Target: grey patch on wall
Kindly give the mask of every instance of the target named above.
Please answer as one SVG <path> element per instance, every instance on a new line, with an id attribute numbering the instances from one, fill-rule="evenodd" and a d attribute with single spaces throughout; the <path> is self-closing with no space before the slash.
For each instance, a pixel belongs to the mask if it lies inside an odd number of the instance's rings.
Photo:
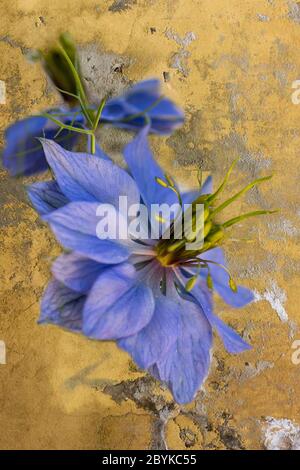
<path id="1" fill-rule="evenodd" d="M 203 168 L 203 162 L 202 153 L 196 143 L 200 141 L 199 131 L 200 133 L 201 117 L 201 111 L 192 111 L 188 120 L 184 127 L 178 130 L 166 140 L 167 145 L 175 151 L 174 160 L 174 166 L 188 166 L 193 165 L 201 167 L 203 171 L 209 168 Z"/>
<path id="2" fill-rule="evenodd" d="M 243 445 L 241 437 L 234 428 L 230 427 L 227 425 L 223 425 L 218 427 L 218 431 L 220 436 L 220 438 L 227 450 L 245 450 L 245 446 Z"/>
<path id="3" fill-rule="evenodd" d="M 187 32 L 182 38 L 175 32 L 171 29 L 168 29 L 164 32 L 167 39 L 175 41 L 179 47 L 179 50 L 171 56 L 170 67 L 175 69 L 179 71 L 183 76 L 183 77 L 187 77 L 189 74 L 188 60 L 191 54 L 187 49 L 190 44 L 198 38 L 194 32 Z"/>
<path id="4" fill-rule="evenodd" d="M 289 19 L 295 22 L 300 24 L 300 2 L 289 1 L 288 4 L 289 12 L 288 10 L 288 15 Z"/>
<path id="5" fill-rule="evenodd" d="M 115 402 L 119 404 L 126 400 L 130 399 L 135 403 L 137 407 L 149 412 L 155 417 L 152 433 L 152 443 L 151 448 L 155 450 L 166 450 L 167 448 L 165 433 L 165 428 L 168 420 L 177 415 L 179 411 L 179 407 L 175 402 L 166 400 L 162 395 L 155 393 L 155 388 L 156 382 L 151 376 L 144 376 L 132 381 L 124 381 L 114 385 L 108 385 L 104 387 L 103 392 L 109 395 Z"/>
<path id="6" fill-rule="evenodd" d="M 26 192 L 25 184 L 31 183 L 32 178 L 20 179 L 10 177 L 6 171 L 0 171 L 0 203 L 1 209 L 0 228 L 8 227 L 21 222 L 26 217 L 23 210 L 27 207 L 32 207 Z M 14 206 L 14 210 L 12 210 L 11 205 L 12 201 L 17 202 Z"/>
<path id="7" fill-rule="evenodd" d="M 253 378 L 259 375 L 268 369 L 272 369 L 274 367 L 274 363 L 269 361 L 268 361 L 261 360 L 254 364 L 248 363 L 247 363 L 241 373 L 239 377 L 239 383 L 244 382 Z"/>
<path id="8" fill-rule="evenodd" d="M 121 12 L 129 9 L 134 5 L 136 5 L 137 1 L 135 0 L 116 0 L 109 6 L 108 10 L 115 13 L 117 12 Z"/>
<path id="9" fill-rule="evenodd" d="M 91 96 L 91 99 L 99 103 L 99 99 L 106 97 L 107 98 L 118 95 L 130 86 L 130 82 L 126 75 L 126 68 L 128 68 L 132 61 L 126 57 L 99 49 L 96 45 L 90 44 L 79 49 L 81 67 L 86 86 Z"/>
<path id="10" fill-rule="evenodd" d="M 98 104 L 100 100 L 105 97 L 107 99 L 121 94 L 133 84 L 126 76 L 126 70 L 132 62 L 129 58 L 99 49 L 96 45 L 87 45 L 79 49 L 82 74 L 92 102 Z M 124 146 L 132 137 L 131 133 L 107 126 L 104 133 L 100 128 L 97 134 L 97 139 L 100 144 L 102 149 L 112 158 L 122 165 L 121 152 Z"/>
<path id="11" fill-rule="evenodd" d="M 180 129 L 167 139 L 166 143 L 175 151 L 175 163 L 180 166 L 185 166 L 194 164 L 199 166 L 205 171 L 212 171 L 216 176 L 224 177 L 225 173 L 234 159 L 239 158 L 237 167 L 244 172 L 254 178 L 260 176 L 261 172 L 272 167 L 272 160 L 262 153 L 264 152 L 249 149 L 247 143 L 247 139 L 236 132 L 232 132 L 227 136 L 212 142 L 208 142 L 205 138 L 205 131 L 202 127 L 201 111 L 190 110 L 190 117 L 184 127 Z"/>
<path id="12" fill-rule="evenodd" d="M 16 41 L 13 39 L 8 35 L 4 35 L 0 37 L 0 42 L 6 43 L 7 44 L 11 47 L 14 48 L 18 48 L 20 49 L 22 54 L 25 55 L 29 54 L 32 50 L 32 49 L 26 47 L 21 43 L 18 41 Z"/>
<path id="13" fill-rule="evenodd" d="M 245 252 L 239 253 L 238 259 L 236 256 L 236 252 L 233 243 L 226 251 L 227 259 L 232 273 L 240 279 L 251 279 L 265 276 L 267 274 L 273 273 L 278 267 L 277 259 L 273 254 L 269 253 L 259 246 L 258 243 L 254 245 L 256 249 L 252 249 L 253 244 L 245 244 L 248 248 L 243 251 Z"/>
<path id="14" fill-rule="evenodd" d="M 133 139 L 134 135 L 132 132 L 117 128 L 106 125 L 104 130 L 100 128 L 97 132 L 97 141 L 101 147 L 102 150 L 116 163 L 122 167 L 124 167 L 124 159 L 122 155 L 124 147 Z"/>

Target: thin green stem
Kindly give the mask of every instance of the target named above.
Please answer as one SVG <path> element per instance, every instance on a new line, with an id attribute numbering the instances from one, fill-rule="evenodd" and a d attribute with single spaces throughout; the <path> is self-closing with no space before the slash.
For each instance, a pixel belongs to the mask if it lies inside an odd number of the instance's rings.
<path id="1" fill-rule="evenodd" d="M 97 110 L 96 116 L 94 121 L 93 128 L 94 132 L 97 129 L 102 112 L 106 102 L 106 99 L 103 99 L 100 104 Z"/>
<path id="2" fill-rule="evenodd" d="M 49 119 L 57 125 L 62 128 L 65 129 L 75 132 L 88 135 L 90 135 L 94 132 L 92 130 L 88 130 L 80 128 L 77 128 L 70 125 L 65 124 L 62 122 L 54 118 L 53 117 L 52 115 L 47 113 L 43 113 L 41 116 Z"/>
<path id="3" fill-rule="evenodd" d="M 257 179 L 256 180 L 252 182 L 240 191 L 230 198 L 223 203 L 214 210 L 212 211 L 211 216 L 215 215 L 224 209 L 229 205 L 232 203 L 255 186 L 259 184 L 272 178 L 272 174 L 271 176 L 268 176 Z"/>
<path id="4" fill-rule="evenodd" d="M 227 228 L 233 225 L 251 217 L 253 217 L 261 215 L 272 214 L 278 212 L 278 210 L 259 210 L 257 211 L 249 212 L 233 218 L 229 220 L 222 224 L 223 229 L 224 228 Z"/>
<path id="5" fill-rule="evenodd" d="M 90 153 L 94 155 L 96 152 L 96 141 L 95 136 L 96 135 L 92 134 L 90 136 Z"/>
<path id="6" fill-rule="evenodd" d="M 69 56 L 65 50 L 62 46 L 59 46 L 61 51 L 67 62 L 69 66 L 75 80 L 77 89 L 84 103 L 88 102 L 87 101 L 86 95 L 78 73 L 72 61 Z"/>
<path id="7" fill-rule="evenodd" d="M 238 159 L 236 159 L 232 164 L 229 169 L 223 181 L 219 187 L 215 192 L 208 197 L 207 202 L 210 203 L 215 199 L 224 188 L 227 183 L 233 169 L 238 161 Z"/>
<path id="8" fill-rule="evenodd" d="M 74 78 L 79 96 L 79 101 L 81 105 L 84 114 L 88 120 L 91 126 L 92 126 L 92 122 L 94 117 L 94 113 L 89 111 L 88 106 L 88 102 L 84 88 L 77 70 L 69 56 L 65 50 L 62 46 L 59 46 L 63 55 L 65 58 L 69 66 Z"/>

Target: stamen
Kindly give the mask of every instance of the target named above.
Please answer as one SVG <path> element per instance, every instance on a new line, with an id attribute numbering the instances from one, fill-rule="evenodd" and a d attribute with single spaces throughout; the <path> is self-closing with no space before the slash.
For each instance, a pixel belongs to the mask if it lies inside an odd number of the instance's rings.
<path id="1" fill-rule="evenodd" d="M 207 198 L 209 203 L 216 199 L 216 198 L 226 185 L 232 172 L 236 164 L 239 160 L 240 159 L 236 159 L 232 164 L 227 172 L 223 181 L 217 190 Z"/>
<path id="2" fill-rule="evenodd" d="M 207 276 L 206 283 L 207 283 L 207 287 L 212 290 L 213 288 L 213 282 L 212 277 L 210 273 L 210 271 Z"/>
<path id="3" fill-rule="evenodd" d="M 215 215 L 221 211 L 236 200 L 247 192 L 255 186 L 259 184 L 272 178 L 272 175 L 264 177 L 255 180 L 249 184 L 244 188 L 233 196 L 227 200 L 215 209 L 213 210 L 211 214 Z"/>
<path id="4" fill-rule="evenodd" d="M 179 191 L 175 184 L 174 180 L 169 176 L 170 175 L 165 174 L 166 181 L 159 177 L 155 177 L 156 182 L 162 186 L 163 187 L 172 190 L 176 195 L 178 199 L 178 201 L 181 207 L 183 206 L 182 199 Z"/>
<path id="5" fill-rule="evenodd" d="M 219 266 L 221 268 L 228 274 L 229 278 L 228 282 L 229 286 L 233 292 L 237 293 L 237 286 L 229 271 L 224 265 L 211 260 L 205 260 L 199 259 L 202 261 L 200 262 L 209 263 Z"/>
<path id="6" fill-rule="evenodd" d="M 194 287 L 197 281 L 198 277 L 198 275 L 195 275 L 193 276 L 186 282 L 185 287 L 186 291 L 190 292 Z"/>
<path id="7" fill-rule="evenodd" d="M 271 214 L 273 214 L 279 212 L 279 209 L 275 210 L 260 210 L 247 213 L 241 215 L 231 219 L 226 222 L 222 224 L 223 228 L 227 228 L 239 222 L 248 218 L 260 215 Z"/>
<path id="8" fill-rule="evenodd" d="M 163 180 L 159 177 L 155 177 L 156 182 L 162 186 L 162 187 L 167 188 L 170 186 Z"/>

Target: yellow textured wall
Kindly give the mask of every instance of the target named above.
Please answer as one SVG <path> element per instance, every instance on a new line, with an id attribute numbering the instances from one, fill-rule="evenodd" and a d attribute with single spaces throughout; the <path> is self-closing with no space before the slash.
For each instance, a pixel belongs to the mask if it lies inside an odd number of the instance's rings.
<path id="1" fill-rule="evenodd" d="M 39 66 L 31 64 L 25 59 L 30 49 L 47 45 L 67 29 L 80 45 L 84 70 L 91 93 L 117 92 L 130 82 L 154 76 L 165 79 L 164 90 L 185 109 L 187 118 L 185 128 L 167 139 L 153 138 L 152 143 L 160 162 L 178 175 L 182 183 L 191 184 L 194 173 L 189 171 L 197 162 L 206 171 L 212 170 L 218 182 L 231 161 L 239 155 L 240 161 L 227 193 L 258 175 L 274 173 L 272 181 L 253 191 L 232 209 L 232 213 L 261 208 L 281 208 L 281 214 L 245 223 L 235 233 L 235 237 L 253 239 L 248 244 L 232 240 L 227 246 L 229 264 L 237 279 L 256 291 L 257 302 L 242 310 L 233 310 L 218 301 L 217 313 L 253 343 L 253 350 L 238 356 L 229 356 L 216 338 L 210 377 L 194 402 L 182 408 L 173 403 L 168 392 L 135 368 L 128 356 L 111 343 L 97 343 L 50 326 L 37 326 L 40 296 L 49 278 L 51 261 L 61 251 L 54 238 L 29 205 L 21 181 L 12 180 L 2 171 L 0 175 L 0 217 L 1 275 L 0 339 L 6 342 L 8 364 L 0 366 L 0 448 L 141 449 L 238 449 L 271 448 L 277 439 L 279 447 L 300 447 L 299 365 L 292 363 L 293 341 L 300 339 L 299 288 L 299 207 L 300 107 L 291 102 L 292 83 L 300 77 L 300 2 L 281 0 L 50 0 L 2 0 L 0 24 L 0 79 L 6 85 L 6 102 L 0 105 L 0 124 L 1 132 L 11 122 L 57 102 L 57 97 L 47 82 Z M 118 158 L 118 148 L 128 137 L 123 133 L 103 130 L 102 144 Z"/>

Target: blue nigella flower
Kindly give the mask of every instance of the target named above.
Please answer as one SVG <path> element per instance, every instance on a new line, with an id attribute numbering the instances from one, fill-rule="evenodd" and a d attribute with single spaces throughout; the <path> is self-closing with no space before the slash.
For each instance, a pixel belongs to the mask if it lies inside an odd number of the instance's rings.
<path id="1" fill-rule="evenodd" d="M 131 88 L 123 95 L 119 97 L 113 98 L 106 103 L 101 116 L 103 122 L 107 122 L 117 127 L 135 130 L 143 128 L 148 122 L 150 123 L 149 130 L 153 133 L 163 135 L 168 135 L 183 124 L 184 120 L 184 113 L 169 98 L 162 96 L 160 89 L 160 81 L 155 79 L 150 79 L 138 83 Z"/>
<path id="2" fill-rule="evenodd" d="M 64 129 L 55 137 L 59 129 L 51 120 L 41 116 L 32 116 L 16 122 L 7 128 L 5 132 L 5 137 L 6 145 L 2 153 L 2 164 L 9 172 L 11 176 L 27 176 L 48 170 L 48 165 L 44 155 L 43 149 L 38 137 L 44 137 L 48 139 L 53 139 L 60 144 L 67 150 L 71 150 L 74 146 L 78 138 L 79 134 Z M 76 127 L 81 127 L 83 123 L 83 119 L 81 115 L 73 115 L 61 118 L 65 124 L 72 124 Z M 47 112 L 51 114 L 67 112 L 61 109 L 53 109 Z"/>
<path id="3" fill-rule="evenodd" d="M 127 196 L 128 206 L 142 202 L 149 208 L 152 204 L 177 203 L 176 194 L 156 182 L 164 179 L 164 173 L 154 159 L 147 142 L 148 129 L 144 128 L 125 149 L 124 155 L 128 168 L 128 172 L 106 159 L 91 155 L 68 152 L 51 140 L 42 140 L 46 158 L 55 176 L 56 181 L 37 183 L 29 187 L 29 194 L 34 206 L 51 227 L 58 240 L 70 252 L 62 255 L 55 261 L 52 269 L 53 277 L 42 299 L 40 322 L 54 324 L 99 340 L 115 340 L 119 346 L 129 353 L 139 367 L 147 370 L 158 379 L 167 384 L 178 404 L 190 402 L 207 376 L 210 367 L 213 329 L 219 334 L 227 350 L 232 353 L 238 353 L 251 348 L 237 333 L 214 314 L 212 291 L 209 286 L 213 281 L 214 289 L 232 307 L 242 307 L 253 300 L 253 292 L 243 287 L 235 287 L 236 293 L 229 286 L 230 276 L 220 265 L 225 265 L 223 251 L 217 246 L 201 254 L 201 260 L 213 262 L 202 267 L 191 292 L 186 287 L 187 283 L 195 278 L 195 267 L 186 263 L 187 253 L 181 250 L 169 251 L 168 241 L 165 249 L 162 240 L 145 240 L 141 243 L 133 239 L 107 240 L 99 239 L 96 235 L 96 226 L 100 219 L 95 214 L 100 204 L 111 204 L 118 210 L 119 196 Z M 211 193 L 210 178 L 197 196 Z M 189 202 L 196 194 L 187 193 L 182 195 L 183 202 Z M 214 246 L 210 240 L 208 248 Z"/>
<path id="4" fill-rule="evenodd" d="M 155 133 L 163 135 L 172 133 L 177 128 L 182 125 L 184 118 L 184 113 L 169 99 L 160 95 L 160 80 L 149 80 L 138 83 L 122 96 L 109 100 L 102 111 L 101 121 L 117 127 L 138 130 L 145 126 L 145 122 L 150 122 L 149 131 Z M 16 122 L 7 128 L 5 132 L 6 145 L 2 154 L 3 165 L 12 176 L 27 176 L 44 171 L 48 168 L 40 142 L 35 138 L 44 137 L 48 139 L 53 139 L 68 150 L 72 150 L 80 134 L 64 129 L 56 136 L 59 127 L 49 119 L 39 116 L 32 116 Z M 47 112 L 53 115 L 57 112 L 60 116 L 59 120 L 65 124 L 77 127 L 87 127 L 87 123 L 82 113 L 76 109 L 70 110 L 54 109 Z M 63 117 L 63 113 L 68 114 Z"/>

